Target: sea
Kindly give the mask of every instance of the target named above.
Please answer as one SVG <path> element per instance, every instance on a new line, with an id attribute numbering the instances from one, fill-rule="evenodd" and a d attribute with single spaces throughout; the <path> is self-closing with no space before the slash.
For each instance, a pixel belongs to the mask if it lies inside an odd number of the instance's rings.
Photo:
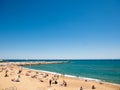
<path id="1" fill-rule="evenodd" d="M 120 84 L 120 59 L 111 59 L 113 60 L 109 59 L 98 59 L 94 60 L 90 59 L 86 60 L 76 59 L 78 60 L 74 59 L 76 60 L 71 59 L 73 60 L 6 60 L 9 61 L 15 62 L 24 61 L 66 61 L 66 63 L 60 64 L 54 64 L 38 65 L 33 65 L 25 66 L 23 67 L 37 70 L 40 70 L 48 72 L 56 73 L 65 75 L 69 77 L 73 77 L 87 79 L 91 80 L 102 81 L 116 84 Z"/>

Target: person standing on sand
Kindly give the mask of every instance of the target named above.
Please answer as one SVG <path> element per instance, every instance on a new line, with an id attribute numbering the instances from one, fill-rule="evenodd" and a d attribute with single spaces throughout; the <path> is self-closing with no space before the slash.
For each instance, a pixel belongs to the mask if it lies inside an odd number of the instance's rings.
<path id="1" fill-rule="evenodd" d="M 92 89 L 96 89 L 94 85 L 92 85 Z"/>
<path id="2" fill-rule="evenodd" d="M 49 82 L 49 86 L 51 86 L 52 80 L 50 78 Z"/>

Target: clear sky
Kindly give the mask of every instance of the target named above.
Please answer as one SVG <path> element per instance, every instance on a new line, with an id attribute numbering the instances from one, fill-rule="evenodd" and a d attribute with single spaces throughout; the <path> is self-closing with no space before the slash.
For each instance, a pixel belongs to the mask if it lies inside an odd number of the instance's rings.
<path id="1" fill-rule="evenodd" d="M 44 59 L 42 58 L 51 59 L 60 59 L 64 58 L 71 59 L 81 59 L 104 58 L 119 59 L 120 57 L 120 0 L 0 0 L 0 57 L 1 59 L 10 58 L 17 58 L 21 59 L 25 58 L 32 59 Z"/>

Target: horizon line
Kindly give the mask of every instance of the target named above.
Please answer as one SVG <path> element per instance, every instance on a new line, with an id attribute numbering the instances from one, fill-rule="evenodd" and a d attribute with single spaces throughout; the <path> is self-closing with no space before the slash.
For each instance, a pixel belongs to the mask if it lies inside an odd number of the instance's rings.
<path id="1" fill-rule="evenodd" d="M 92 58 L 86 59 L 81 59 L 77 58 L 77 59 L 76 58 L 68 59 L 63 59 L 65 58 L 59 59 L 60 58 L 52 59 L 48 59 L 50 58 L 46 59 L 48 58 L 41 59 L 29 58 L 31 59 L 21 58 L 7 58 L 5 59 L 0 59 L 1 60 L 115 60 L 119 60 L 120 58 L 113 58 L 115 59 L 111 58 L 98 58 L 90 59 Z"/>

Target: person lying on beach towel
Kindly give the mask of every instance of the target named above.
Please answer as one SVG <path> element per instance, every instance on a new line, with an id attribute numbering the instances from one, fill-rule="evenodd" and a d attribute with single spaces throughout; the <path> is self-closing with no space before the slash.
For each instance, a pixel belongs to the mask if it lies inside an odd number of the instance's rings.
<path id="1" fill-rule="evenodd" d="M 27 76 L 30 76 L 30 74 L 28 73 L 24 74 Z"/>
<path id="2" fill-rule="evenodd" d="M 44 82 L 41 78 L 37 78 L 37 80 L 41 81 L 39 82 Z"/>
<path id="3" fill-rule="evenodd" d="M 19 78 L 20 80 L 20 76 L 19 74 L 16 78 L 12 79 L 11 80 L 11 81 L 16 82 L 20 82 Z"/>
<path id="4" fill-rule="evenodd" d="M 37 75 L 33 75 L 33 76 L 30 77 L 32 78 L 37 78 Z"/>

